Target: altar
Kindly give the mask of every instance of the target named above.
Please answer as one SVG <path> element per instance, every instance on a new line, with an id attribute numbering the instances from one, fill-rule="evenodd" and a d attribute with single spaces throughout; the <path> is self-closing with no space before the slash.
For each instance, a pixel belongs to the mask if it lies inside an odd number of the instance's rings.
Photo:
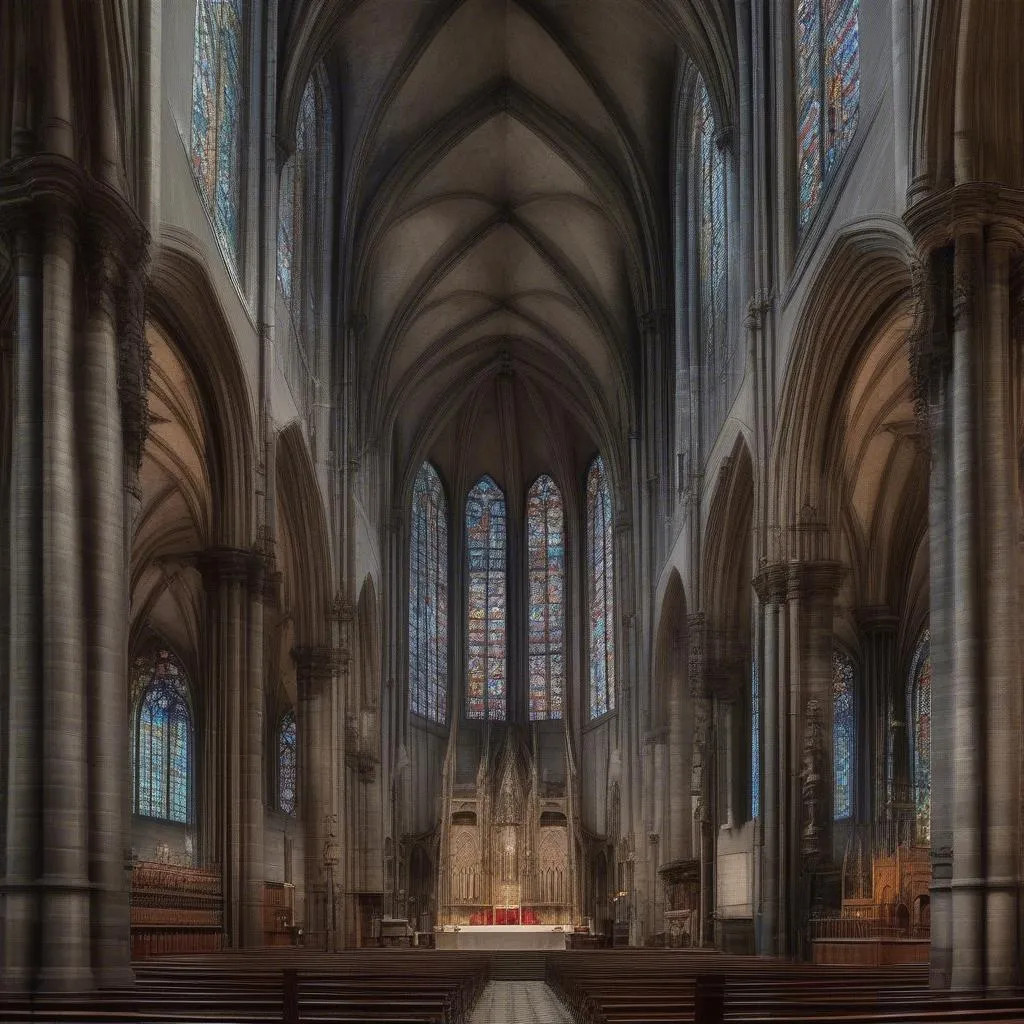
<path id="1" fill-rule="evenodd" d="M 557 951 L 566 949 L 566 937 L 570 929 L 560 925 L 451 925 L 436 929 L 435 944 L 437 949 L 472 951 Z"/>

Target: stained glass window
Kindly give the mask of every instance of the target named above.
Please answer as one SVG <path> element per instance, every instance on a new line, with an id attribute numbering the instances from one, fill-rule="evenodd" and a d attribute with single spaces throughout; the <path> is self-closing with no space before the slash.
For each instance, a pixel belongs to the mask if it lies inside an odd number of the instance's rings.
<path id="1" fill-rule="evenodd" d="M 704 81 L 700 78 L 696 94 L 694 126 L 694 150 L 697 163 L 698 219 L 699 298 L 700 322 L 704 339 L 711 344 L 724 340 L 727 323 L 727 268 L 726 183 L 724 154 L 717 141 L 717 130 L 709 95 Z"/>
<path id="2" fill-rule="evenodd" d="M 296 293 L 301 297 L 304 289 L 296 278 L 302 275 L 304 261 L 309 261 L 310 255 L 304 248 L 310 241 L 306 225 L 317 212 L 311 205 L 319 202 L 321 189 L 316 170 L 317 143 L 319 137 L 317 113 L 317 90 L 312 76 L 308 81 L 302 95 L 296 127 L 296 149 L 282 170 L 279 194 L 277 273 L 282 292 L 291 305 Z"/>
<path id="3" fill-rule="evenodd" d="M 932 672 L 930 656 L 930 631 L 925 629 L 916 647 L 911 670 L 912 758 L 917 841 L 923 844 L 930 844 L 931 742 L 931 718 Z"/>
<path id="4" fill-rule="evenodd" d="M 175 656 L 167 650 L 161 649 L 135 660 L 132 685 L 135 720 L 132 755 L 135 812 L 141 815 L 185 823 L 191 820 L 192 760 L 192 720 L 188 687 L 184 671 Z"/>
<path id="5" fill-rule="evenodd" d="M 289 710 L 282 715 L 278 730 L 278 808 L 285 813 L 294 816 L 297 806 L 297 768 L 296 721 L 293 711 Z"/>
<path id="6" fill-rule="evenodd" d="M 529 703 L 531 720 L 562 718 L 565 675 L 565 567 L 564 512 L 561 494 L 550 476 L 545 475 L 538 478 L 528 493 L 526 521 L 529 581 L 528 657 L 529 661 Z"/>
<path id="7" fill-rule="evenodd" d="M 833 750 L 834 772 L 834 819 L 839 820 L 851 817 L 853 812 L 853 781 L 855 754 L 855 707 L 854 664 L 852 659 L 844 650 L 833 649 Z"/>
<path id="8" fill-rule="evenodd" d="M 413 489 L 410 542 L 409 637 L 409 691 L 411 712 L 444 724 L 447 714 L 448 665 L 448 541 L 447 508 L 442 482 L 433 466 L 425 462 L 418 472 Z"/>
<path id="9" fill-rule="evenodd" d="M 466 714 L 468 718 L 504 720 L 506 716 L 506 508 L 504 494 L 491 477 L 485 475 L 470 490 L 466 505 L 466 544 L 468 565 Z"/>
<path id="10" fill-rule="evenodd" d="M 241 112 L 242 90 L 241 65 L 242 28 L 241 0 L 197 0 L 195 20 L 191 149 L 193 167 L 222 245 L 233 257 L 237 256 L 239 231 Z"/>
<path id="11" fill-rule="evenodd" d="M 589 651 L 590 667 L 589 706 L 591 718 L 596 718 L 615 709 L 615 666 L 614 565 L 612 519 L 612 501 L 603 459 L 598 455 L 591 464 L 586 479 L 587 514 L 587 574 L 589 621 Z"/>
<path id="12" fill-rule="evenodd" d="M 751 672 L 751 818 L 756 820 L 760 815 L 761 781 L 760 746 L 760 737 L 761 717 L 759 675 L 756 658 L 752 661 Z"/>
<path id="13" fill-rule="evenodd" d="M 841 160 L 857 127 L 860 95 L 859 0 L 794 0 L 797 118 L 797 146 L 799 205 L 798 224 L 802 231 L 808 224 L 817 206 L 823 188 Z"/>

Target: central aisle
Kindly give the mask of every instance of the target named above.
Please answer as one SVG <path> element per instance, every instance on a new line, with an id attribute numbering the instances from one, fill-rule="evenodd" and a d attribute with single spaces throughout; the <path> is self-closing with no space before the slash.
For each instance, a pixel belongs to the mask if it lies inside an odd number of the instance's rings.
<path id="1" fill-rule="evenodd" d="M 471 1024 L 572 1024 L 572 1019 L 566 1009 L 542 981 L 491 981 L 484 991 L 472 1015 Z"/>

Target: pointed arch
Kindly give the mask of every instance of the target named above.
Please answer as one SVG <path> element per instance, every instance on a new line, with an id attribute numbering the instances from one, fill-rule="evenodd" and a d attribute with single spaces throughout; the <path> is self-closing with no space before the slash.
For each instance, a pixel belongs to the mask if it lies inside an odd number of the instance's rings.
<path id="1" fill-rule="evenodd" d="M 562 495 L 550 475 L 541 475 L 532 485 L 527 495 L 526 521 L 529 601 L 528 626 L 529 716 L 531 720 L 563 718 L 565 682 L 565 518 Z"/>
<path id="2" fill-rule="evenodd" d="M 465 712 L 468 719 L 505 720 L 507 710 L 507 639 L 506 635 L 507 613 L 507 526 L 505 496 L 490 475 L 484 475 L 469 491 L 466 502 L 465 519 L 467 570 L 467 590 L 466 685 Z"/>
<path id="3" fill-rule="evenodd" d="M 915 648 L 908 684 L 908 719 L 910 723 L 911 765 L 916 825 L 916 841 L 922 845 L 929 845 L 931 836 L 931 782 L 932 772 L 931 717 L 932 673 L 930 653 L 930 630 L 926 627 L 922 632 Z"/>
<path id="4" fill-rule="evenodd" d="M 130 688 L 132 718 L 131 757 L 133 788 L 133 812 L 142 816 L 189 824 L 194 820 L 195 781 L 194 776 L 195 749 L 193 699 L 187 675 L 180 659 L 165 645 L 157 645 L 134 657 Z"/>
<path id="5" fill-rule="evenodd" d="M 602 456 L 598 453 L 591 462 L 586 476 L 587 544 L 587 592 L 589 615 L 589 718 L 597 718 L 616 709 L 616 673 L 615 600 L 614 588 L 615 570 L 612 494 Z"/>
<path id="6" fill-rule="evenodd" d="M 289 708 L 281 715 L 276 732 L 277 746 L 277 807 L 283 813 L 291 816 L 295 815 L 298 807 L 297 796 L 297 743 L 296 720 L 294 710 Z"/>
<path id="7" fill-rule="evenodd" d="M 409 561 L 408 635 L 409 661 L 409 703 L 413 713 L 442 724 L 447 721 L 448 679 L 448 506 L 440 476 L 430 462 L 424 461 L 413 483 L 412 498 Z"/>

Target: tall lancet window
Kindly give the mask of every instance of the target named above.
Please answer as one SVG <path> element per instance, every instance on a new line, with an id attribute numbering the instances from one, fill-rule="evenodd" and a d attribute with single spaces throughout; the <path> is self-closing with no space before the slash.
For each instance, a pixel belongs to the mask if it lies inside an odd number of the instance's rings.
<path id="1" fill-rule="evenodd" d="M 916 647 L 912 663 L 910 681 L 910 699 L 913 784 L 916 816 L 916 841 L 924 846 L 930 843 L 931 803 L 931 717 L 932 671 L 930 656 L 930 631 L 925 629 Z"/>
<path id="2" fill-rule="evenodd" d="M 531 719 L 562 719 L 565 681 L 565 567 L 564 512 L 561 494 L 551 477 L 545 475 L 538 478 L 528 493 L 526 518 L 529 580 L 529 623 L 528 627 L 529 701 Z"/>
<path id="3" fill-rule="evenodd" d="M 190 695 L 184 670 L 175 656 L 167 649 L 159 649 L 150 654 L 136 658 L 132 680 L 133 706 L 132 762 L 134 786 L 133 809 L 139 815 L 185 823 L 192 820 L 193 731 Z"/>
<path id="4" fill-rule="evenodd" d="M 447 716 L 448 670 L 448 542 L 447 505 L 441 480 L 433 466 L 425 462 L 418 472 L 413 489 L 410 542 L 409 635 L 409 687 L 411 712 L 443 724 Z"/>
<path id="5" fill-rule="evenodd" d="M 222 246 L 232 258 L 237 257 L 239 237 L 240 171 L 242 112 L 242 0 L 197 0 L 194 39 L 193 94 L 190 146 L 193 168 Z"/>
<path id="6" fill-rule="evenodd" d="M 587 518 L 587 574 L 589 625 L 589 699 L 590 718 L 595 718 L 614 710 L 616 685 L 613 526 L 612 499 L 603 460 L 599 454 L 591 463 L 586 480 Z"/>
<path id="7" fill-rule="evenodd" d="M 316 101 L 314 82 L 312 76 L 307 82 L 301 99 L 295 134 L 295 151 L 283 167 L 280 180 L 277 262 L 277 278 L 286 300 L 292 306 L 296 290 L 301 301 L 301 287 L 295 290 L 296 263 L 301 261 L 306 224 L 310 214 L 310 193 L 316 184 L 314 174 L 317 133 Z"/>
<path id="8" fill-rule="evenodd" d="M 506 716 L 506 553 L 507 533 L 505 495 L 490 476 L 484 475 L 470 491 L 466 503 L 466 543 L 468 568 L 466 717 L 479 719 L 504 720 Z"/>
<path id="9" fill-rule="evenodd" d="M 296 723 L 294 712 L 290 709 L 282 715 L 279 723 L 277 736 L 278 754 L 278 808 L 287 815 L 294 815 L 297 808 L 297 746 Z"/>
<path id="10" fill-rule="evenodd" d="M 797 118 L 798 225 L 801 232 L 810 221 L 821 197 L 848 148 L 858 123 L 860 91 L 859 16 L 860 0 L 794 0 Z"/>
<path id="11" fill-rule="evenodd" d="M 724 360 L 723 350 L 727 334 L 727 246 L 725 157 L 717 141 L 717 129 L 707 88 L 702 78 L 698 82 L 695 101 L 693 152 L 695 157 L 698 219 L 698 234 L 697 238 L 700 322 L 703 340 L 708 352 L 720 363 Z M 716 366 L 715 371 L 720 372 L 723 366 Z"/>
<path id="12" fill-rule="evenodd" d="M 833 742 L 834 776 L 834 819 L 839 820 L 851 817 L 853 812 L 853 787 L 855 752 L 855 680 L 854 663 L 849 654 L 836 647 L 833 652 Z"/>

